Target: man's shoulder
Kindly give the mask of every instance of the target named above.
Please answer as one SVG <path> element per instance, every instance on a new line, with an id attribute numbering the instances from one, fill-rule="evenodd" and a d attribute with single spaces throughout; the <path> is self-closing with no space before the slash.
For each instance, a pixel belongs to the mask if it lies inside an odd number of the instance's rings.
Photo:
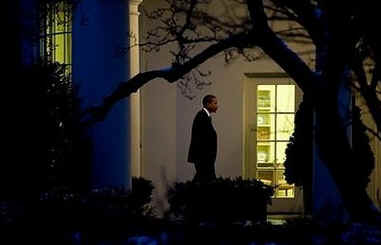
<path id="1" fill-rule="evenodd" d="M 198 115 L 202 115 L 207 113 L 202 109 L 198 111 L 197 114 Z"/>
<path id="2" fill-rule="evenodd" d="M 206 112 L 202 109 L 198 111 L 195 117 L 196 118 L 205 118 L 203 117 L 207 118 L 208 116 Z"/>

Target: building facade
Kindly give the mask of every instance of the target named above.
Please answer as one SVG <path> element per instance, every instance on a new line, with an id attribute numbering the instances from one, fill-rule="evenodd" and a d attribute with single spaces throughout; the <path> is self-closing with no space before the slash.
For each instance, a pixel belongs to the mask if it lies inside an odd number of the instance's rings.
<path id="1" fill-rule="evenodd" d="M 218 55 L 199 66 L 203 71 L 211 71 L 211 75 L 206 78 L 210 84 L 200 89 L 194 87 L 187 91 L 176 83 L 170 84 L 160 79 L 155 79 L 128 98 L 119 102 L 112 110 L 105 120 L 90 128 L 94 143 L 93 183 L 100 185 L 130 185 L 130 176 L 138 176 L 152 180 L 155 186 L 154 193 L 154 205 L 162 212 L 167 208 L 166 193 L 167 187 L 175 182 L 191 180 L 194 174 L 194 169 L 187 159 L 193 117 L 201 107 L 202 97 L 207 94 L 215 94 L 219 102 L 219 110 L 213 117 L 213 122 L 218 134 L 218 154 L 216 162 L 216 172 L 218 176 L 231 177 L 257 178 L 270 185 L 277 186 L 270 212 L 281 213 L 303 213 L 303 189 L 285 183 L 284 170 L 285 150 L 294 128 L 294 117 L 302 97 L 301 91 L 280 67 L 266 56 L 252 63 L 239 58 L 230 63 L 226 63 L 223 55 Z M 104 1 L 82 0 L 73 13 L 73 21 L 70 25 L 63 27 L 53 22 L 46 26 L 46 35 L 60 34 L 56 36 L 54 54 L 57 61 L 67 64 L 73 77 L 73 82 L 78 84 L 84 108 L 102 102 L 103 97 L 111 93 L 120 82 L 126 81 L 138 73 L 155 69 L 161 69 L 171 64 L 170 46 L 157 52 L 143 53 L 137 46 L 127 47 L 144 40 L 144 32 L 156 24 L 139 13 L 142 8 L 150 10 L 160 7 L 164 1 L 143 0 L 115 1 Z M 376 160 L 376 166 L 372 174 L 368 192 L 376 206 L 380 207 L 381 171 L 381 144 L 375 138 L 371 138 Z M 314 67 L 314 51 L 311 46 L 300 45 L 290 46 L 295 50 L 303 54 L 303 58 L 308 65 Z M 67 13 L 63 8 L 59 16 L 65 17 Z"/>

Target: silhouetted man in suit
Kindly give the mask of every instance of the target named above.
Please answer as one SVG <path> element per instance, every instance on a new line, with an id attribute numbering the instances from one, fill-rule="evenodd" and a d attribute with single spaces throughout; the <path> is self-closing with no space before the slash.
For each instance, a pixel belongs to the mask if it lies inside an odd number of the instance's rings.
<path id="1" fill-rule="evenodd" d="M 193 163 L 195 167 L 196 173 L 193 179 L 194 182 L 207 183 L 216 178 L 215 169 L 215 163 L 217 151 L 217 135 L 212 123 L 211 119 L 210 114 L 216 112 L 218 108 L 217 103 L 217 98 L 213 95 L 206 95 L 202 101 L 203 107 L 196 115 L 194 119 L 192 127 L 191 140 L 188 157 L 188 162 Z"/>

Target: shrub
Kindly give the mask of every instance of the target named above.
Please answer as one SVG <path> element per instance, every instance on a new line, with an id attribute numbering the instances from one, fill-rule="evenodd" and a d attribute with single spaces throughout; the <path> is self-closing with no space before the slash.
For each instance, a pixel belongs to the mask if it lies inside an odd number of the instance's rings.
<path id="1" fill-rule="evenodd" d="M 312 104 L 308 100 L 304 99 L 300 105 L 298 110 L 295 116 L 295 128 L 293 133 L 290 138 L 290 142 L 287 146 L 285 153 L 286 155 L 286 159 L 284 163 L 285 169 L 285 175 L 286 181 L 290 184 L 294 184 L 297 186 L 302 186 L 310 189 L 310 185 L 312 178 L 312 132 L 313 128 L 312 115 L 313 115 Z"/>
<path id="2" fill-rule="evenodd" d="M 153 187 L 152 181 L 141 178 L 132 177 L 132 190 L 121 187 L 108 187 L 94 188 L 85 193 L 81 192 L 73 192 L 71 188 L 65 187 L 57 187 L 46 192 L 42 192 L 39 200 L 34 202 L 24 203 L 30 211 L 26 217 L 19 218 L 19 213 L 11 212 L 10 208 L 11 203 L 5 202 L 1 203 L 0 224 L 17 224 L 21 223 L 32 224 L 36 224 L 46 226 L 51 226 L 58 225 L 67 229 L 89 227 L 97 226 L 102 227 L 113 225 L 120 225 L 121 223 L 134 225 L 138 222 L 147 220 L 153 217 L 154 211 L 150 203 L 152 195 Z"/>
<path id="3" fill-rule="evenodd" d="M 20 191 L 10 190 L 11 194 L 18 193 L 16 197 L 10 195 L 9 199 L 19 198 L 21 191 L 28 195 L 33 191 L 33 198 L 37 198 L 39 192 L 62 186 L 67 186 L 75 190 L 89 190 L 92 140 L 86 135 L 86 127 L 80 122 L 81 118 L 80 100 L 77 90 L 68 74 L 66 65 L 41 60 L 35 64 L 24 67 L 19 73 L 15 80 L 25 85 L 22 90 L 29 94 L 24 98 L 22 107 L 13 109 L 15 113 L 23 116 L 14 117 L 15 137 L 16 144 L 11 149 L 15 151 L 12 161 L 9 161 L 10 168 L 6 177 L 7 186 L 16 186 Z M 19 178 L 21 170 L 24 176 Z M 24 122 L 27 117 L 29 122 Z"/>
<path id="4" fill-rule="evenodd" d="M 190 181 L 184 182 L 178 182 L 168 189 L 168 200 L 170 207 L 167 214 L 175 216 L 177 218 L 182 218 L 186 222 L 197 222 L 201 220 L 207 220 L 222 223 L 228 223 L 238 221 L 250 220 L 254 222 L 260 221 L 264 221 L 266 217 L 267 204 L 271 204 L 271 197 L 274 193 L 273 187 L 269 186 L 258 180 L 252 179 L 245 180 L 240 177 L 234 179 L 221 177 L 207 184 L 194 183 Z"/>
<path id="5" fill-rule="evenodd" d="M 153 185 L 151 181 L 142 178 L 132 177 L 132 186 L 131 190 L 121 187 L 110 187 L 96 188 L 92 189 L 90 193 L 84 197 L 83 202 L 88 214 L 88 220 L 92 220 L 92 223 L 118 223 L 135 222 L 140 219 L 153 215 L 153 209 L 150 204 L 152 195 Z"/>

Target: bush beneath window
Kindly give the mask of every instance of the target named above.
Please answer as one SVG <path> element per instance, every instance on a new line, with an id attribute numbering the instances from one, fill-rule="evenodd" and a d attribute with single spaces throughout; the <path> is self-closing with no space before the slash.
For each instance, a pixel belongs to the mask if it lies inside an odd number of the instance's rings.
<path id="1" fill-rule="evenodd" d="M 187 223 L 203 221 L 208 221 L 220 223 L 229 223 L 249 220 L 253 222 L 266 221 L 267 205 L 271 203 L 271 197 L 274 193 L 273 187 L 269 186 L 258 180 L 254 179 L 245 180 L 240 177 L 233 179 L 221 177 L 210 183 L 202 185 L 198 183 L 194 183 L 190 181 L 184 182 L 178 182 L 168 189 L 168 201 L 170 205 L 167 215 L 171 215 L 178 219 L 182 219 Z"/>

